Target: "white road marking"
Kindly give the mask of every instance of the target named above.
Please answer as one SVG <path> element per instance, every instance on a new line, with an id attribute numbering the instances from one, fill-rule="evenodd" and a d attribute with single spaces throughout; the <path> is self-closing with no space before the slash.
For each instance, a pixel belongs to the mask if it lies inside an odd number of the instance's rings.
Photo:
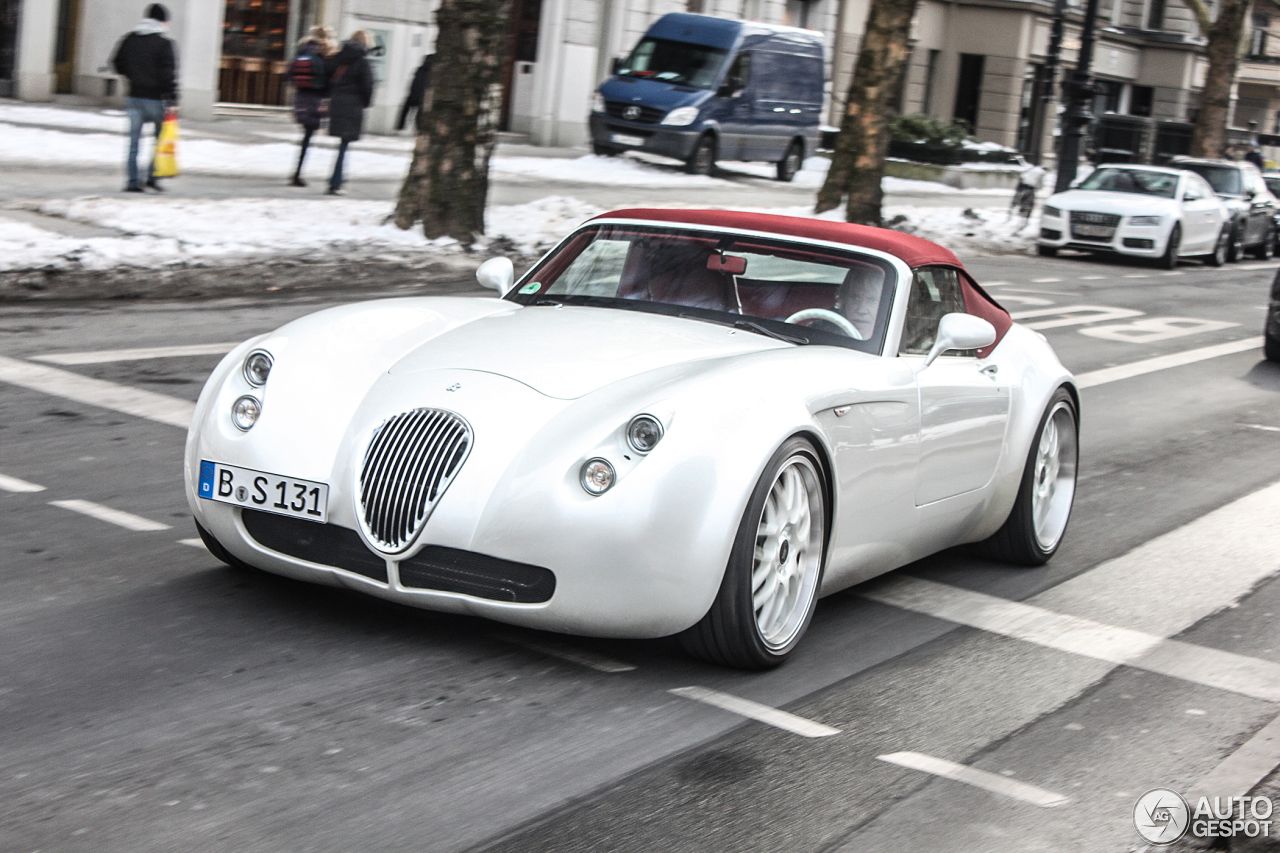
<path id="1" fill-rule="evenodd" d="M 1045 808 L 1057 807 L 1070 801 L 1068 797 L 999 775 L 917 752 L 900 752 L 877 756 L 879 760 L 953 780 Z"/>
<path id="2" fill-rule="evenodd" d="M 70 372 L 0 356 L 0 381 L 16 385 L 40 392 L 144 418 L 185 429 L 189 426 L 195 408 L 194 403 L 172 397 L 83 376 Z"/>
<path id="3" fill-rule="evenodd" d="M 1178 337 L 1220 330 L 1240 325 L 1234 322 L 1175 317 L 1145 317 L 1126 323 L 1077 329 L 1080 334 L 1106 340 L 1111 340 L 1128 343 L 1147 344 Z"/>
<path id="4" fill-rule="evenodd" d="M 871 600 L 1050 648 L 1108 662 L 1132 667 L 1271 702 L 1280 702 L 1280 664 L 1105 624 L 935 582 L 903 576 L 862 593 Z"/>
<path id="5" fill-rule="evenodd" d="M 1139 310 L 1104 306 L 1080 305 L 1037 309 L 1027 311 L 1011 312 L 1010 316 L 1013 320 L 1021 322 L 1031 318 L 1056 316 L 1058 319 L 1024 323 L 1028 328 L 1040 330 L 1142 316 L 1145 312 Z"/>
<path id="6" fill-rule="evenodd" d="M 1081 388 L 1086 388 L 1126 379 L 1161 370 L 1182 366 L 1217 357 L 1262 348 L 1263 338 L 1258 336 L 1142 360 L 1130 363 L 1079 374 L 1075 377 L 1077 386 Z"/>
<path id="7" fill-rule="evenodd" d="M 202 549 L 207 550 L 202 540 L 198 538 L 191 538 L 189 539 L 184 539 L 178 540 L 178 543 L 189 546 Z"/>
<path id="8" fill-rule="evenodd" d="M 1038 306 L 1049 306 L 1055 303 L 1051 300 L 1040 297 L 1023 296 L 1007 293 L 1003 293 L 1000 298 L 1002 303 L 1014 303 Z"/>
<path id="9" fill-rule="evenodd" d="M 126 512 L 84 500 L 75 499 L 52 501 L 50 504 L 61 508 L 80 513 L 84 515 L 134 531 L 141 532 L 161 531 L 171 529 L 168 525 Z"/>
<path id="10" fill-rule="evenodd" d="M 84 352 L 62 353 L 32 356 L 32 360 L 61 365 L 78 365 L 158 358 L 226 354 L 239 343 L 223 343 L 144 348 L 135 348 Z"/>
<path id="11" fill-rule="evenodd" d="M 1063 279 L 1056 277 L 1048 277 L 1044 278 L 1031 279 L 1031 283 L 1054 283 L 1061 282 Z"/>
<path id="12" fill-rule="evenodd" d="M 839 734 L 840 730 L 803 718 L 775 708 L 711 689 L 697 686 L 690 686 L 668 690 L 673 694 L 708 704 L 805 737 L 815 738 Z"/>
<path id="13" fill-rule="evenodd" d="M 1150 277 L 1150 274 L 1126 274 L 1121 277 L 1128 279 L 1144 279 Z"/>
<path id="14" fill-rule="evenodd" d="M 1005 286 L 1011 284 L 1011 282 L 1005 281 L 988 281 L 980 283 L 983 288 L 988 287 Z"/>
<path id="15" fill-rule="evenodd" d="M 1172 270 L 1159 273 L 1160 276 L 1179 276 L 1186 274 L 1180 270 Z"/>
<path id="16" fill-rule="evenodd" d="M 1275 432 L 1280 432 L 1280 427 L 1260 424 L 1247 424 L 1241 423 L 1240 426 L 1253 429 Z"/>
<path id="17" fill-rule="evenodd" d="M 1081 276 L 1079 280 L 1103 280 L 1109 277 L 1100 275 L 1090 275 L 1088 276 Z"/>
<path id="18" fill-rule="evenodd" d="M 17 493 L 37 492 L 46 490 L 44 486 L 39 485 L 6 475 L 0 474 L 0 490 Z"/>
<path id="19" fill-rule="evenodd" d="M 1259 782 L 1271 773 L 1280 762 L 1280 716 L 1273 720 L 1193 786 L 1188 800 L 1194 806 L 1201 796 L 1217 797 L 1244 796 Z"/>
<path id="20" fill-rule="evenodd" d="M 496 639 L 540 653 L 605 673 L 618 673 L 636 670 L 634 665 L 619 661 L 588 651 L 576 648 L 553 640 L 524 638 L 505 634 L 493 634 Z"/>

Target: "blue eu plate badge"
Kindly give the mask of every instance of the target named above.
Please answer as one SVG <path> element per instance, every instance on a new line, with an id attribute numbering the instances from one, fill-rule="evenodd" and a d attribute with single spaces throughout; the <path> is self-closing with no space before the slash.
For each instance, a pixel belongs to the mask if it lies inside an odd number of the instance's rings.
<path id="1" fill-rule="evenodd" d="M 199 489 L 199 495 L 205 498 L 209 498 L 213 496 L 213 488 L 215 472 L 215 463 L 208 461 L 201 461 L 200 466 Z"/>

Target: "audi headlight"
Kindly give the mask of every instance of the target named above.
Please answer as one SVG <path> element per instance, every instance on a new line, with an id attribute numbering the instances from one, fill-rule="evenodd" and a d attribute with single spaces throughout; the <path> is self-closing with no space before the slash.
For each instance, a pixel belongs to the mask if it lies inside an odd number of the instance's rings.
<path id="1" fill-rule="evenodd" d="M 594 496 L 601 495 L 610 489 L 616 480 L 616 474 L 614 468 L 608 461 L 601 458 L 594 458 L 587 461 L 583 466 L 580 473 L 580 481 L 583 488 L 590 494 Z"/>
<path id="2" fill-rule="evenodd" d="M 692 124 L 697 118 L 699 111 L 697 107 L 682 107 L 670 111 L 662 120 L 659 124 L 669 126 L 686 126 Z"/>
<path id="3" fill-rule="evenodd" d="M 243 365 L 243 375 L 250 385 L 257 387 L 263 386 L 267 380 L 273 364 L 273 360 L 270 354 L 263 350 L 255 350 L 247 356 Z"/>
<path id="4" fill-rule="evenodd" d="M 243 431 L 247 431 L 253 427 L 261 413 L 261 402 L 253 396 L 245 395 L 236 400 L 232 408 L 232 421 L 237 428 Z"/>
<path id="5" fill-rule="evenodd" d="M 595 92 L 592 100 L 592 112 L 602 113 L 606 111 L 605 100 L 602 94 L 598 92 Z"/>
<path id="6" fill-rule="evenodd" d="M 646 454 L 652 450 L 663 437 L 663 429 L 659 421 L 650 415 L 641 414 L 632 419 L 627 428 L 626 436 L 629 446 L 639 454 Z"/>
<path id="7" fill-rule="evenodd" d="M 1128 224 L 1132 226 L 1156 226 L 1161 225 L 1164 217 L 1157 215 L 1142 215 L 1138 216 L 1130 216 Z"/>
<path id="8" fill-rule="evenodd" d="M 1042 207 L 1042 216 L 1046 216 L 1058 218 L 1061 218 L 1062 214 L 1061 210 L 1058 208 L 1047 204 Z"/>

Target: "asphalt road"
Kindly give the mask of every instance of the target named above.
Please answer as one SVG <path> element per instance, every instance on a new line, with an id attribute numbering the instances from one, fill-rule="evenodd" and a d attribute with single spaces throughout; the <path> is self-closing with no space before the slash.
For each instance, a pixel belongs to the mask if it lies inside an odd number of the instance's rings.
<path id="1" fill-rule="evenodd" d="M 66 376 L 47 372 L 17 385 L 3 380 L 30 364 L 193 402 L 218 355 L 42 360 L 43 356 L 233 342 L 335 301 L 332 294 L 210 301 L 0 306 L 0 561 L 0 849 L 7 851 L 827 851 L 1124 851 L 1142 848 L 1131 817 L 1139 794 L 1159 786 L 1185 791 L 1209 777 L 1221 796 L 1246 794 L 1280 758 L 1258 733 L 1276 717 L 1280 691 L 1280 490 L 1261 491 L 1280 480 L 1280 366 L 1262 361 L 1259 340 L 1267 287 L 1279 264 L 1250 262 L 1215 270 L 1188 263 L 1173 273 L 1082 259 L 976 259 L 969 266 L 1012 311 L 1040 327 L 1069 367 L 1092 383 L 1083 390 L 1080 482 L 1073 519 L 1060 552 L 1044 569 L 1012 569 L 953 549 L 821 602 L 807 640 L 787 666 L 762 675 L 726 671 L 688 660 L 671 641 L 611 642 L 545 636 L 224 567 L 197 545 L 181 484 L 182 428 L 68 398 Z M 840 730 L 810 738 L 671 691 L 688 686 L 723 692 Z M 127 513 L 106 519 L 72 500 Z"/>

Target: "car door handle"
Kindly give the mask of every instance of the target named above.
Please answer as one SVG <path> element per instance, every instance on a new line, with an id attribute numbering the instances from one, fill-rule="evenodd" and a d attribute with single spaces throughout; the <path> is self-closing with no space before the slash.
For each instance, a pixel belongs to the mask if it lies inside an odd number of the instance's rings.
<path id="1" fill-rule="evenodd" d="M 998 365 L 990 364 L 980 368 L 980 372 L 994 380 L 998 372 Z"/>

